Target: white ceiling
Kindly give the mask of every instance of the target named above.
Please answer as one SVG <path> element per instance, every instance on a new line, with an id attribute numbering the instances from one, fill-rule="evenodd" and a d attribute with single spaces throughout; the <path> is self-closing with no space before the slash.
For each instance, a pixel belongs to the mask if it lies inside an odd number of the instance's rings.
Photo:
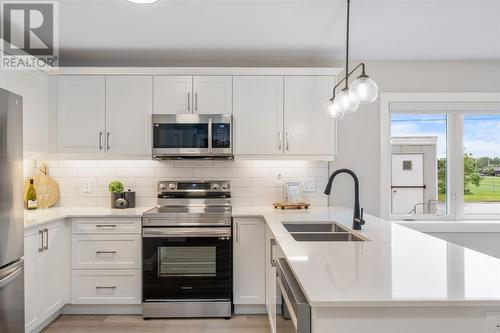
<path id="1" fill-rule="evenodd" d="M 61 56 L 64 63 L 76 65 L 137 65 L 208 66 L 215 65 L 238 66 L 269 65 L 320 65 L 343 59 L 345 38 L 345 0 L 163 0 L 151 5 L 137 5 L 124 0 L 60 0 L 60 36 Z M 445 60 L 500 59 L 500 0 L 351 0 L 351 55 L 353 59 L 376 60 Z"/>

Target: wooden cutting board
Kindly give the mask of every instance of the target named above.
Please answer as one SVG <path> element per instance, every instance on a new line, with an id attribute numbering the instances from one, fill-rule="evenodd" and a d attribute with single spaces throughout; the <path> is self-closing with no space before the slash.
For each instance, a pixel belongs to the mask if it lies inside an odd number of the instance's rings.
<path id="1" fill-rule="evenodd" d="M 60 191 L 59 186 L 55 180 L 48 175 L 48 167 L 45 162 L 42 162 L 37 174 L 32 177 L 34 181 L 34 185 L 37 195 L 38 200 L 42 199 L 41 195 L 47 194 L 47 207 L 51 207 L 55 205 L 58 200 L 60 195 Z M 30 182 L 29 178 L 24 181 L 24 201 L 28 200 L 27 199 L 27 193 L 29 188 Z"/>

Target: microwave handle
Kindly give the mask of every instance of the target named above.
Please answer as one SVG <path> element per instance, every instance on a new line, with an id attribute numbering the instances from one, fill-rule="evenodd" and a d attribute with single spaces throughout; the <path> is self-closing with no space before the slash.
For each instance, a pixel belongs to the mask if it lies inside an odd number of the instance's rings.
<path id="1" fill-rule="evenodd" d="M 212 129 L 212 120 L 213 119 L 209 118 L 208 123 L 208 149 L 211 154 L 212 150 L 212 141 L 213 139 L 212 134 L 213 136 Z"/>

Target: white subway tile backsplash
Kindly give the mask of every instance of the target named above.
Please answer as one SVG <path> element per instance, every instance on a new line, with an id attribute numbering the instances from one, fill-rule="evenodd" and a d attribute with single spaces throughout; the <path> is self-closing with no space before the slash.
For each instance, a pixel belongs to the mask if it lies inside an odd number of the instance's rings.
<path id="1" fill-rule="evenodd" d="M 193 177 L 193 169 L 191 168 L 155 168 L 155 177 L 160 178 L 169 178 L 188 177 Z"/>
<path id="2" fill-rule="evenodd" d="M 78 176 L 81 177 L 115 177 L 115 168 L 97 167 L 95 168 L 78 168 Z"/>
<path id="3" fill-rule="evenodd" d="M 231 178 L 232 173 L 232 169 L 230 168 L 195 168 L 194 171 L 194 177 L 197 178 L 212 178 L 227 179 Z"/>
<path id="4" fill-rule="evenodd" d="M 78 169 L 76 168 L 71 168 L 59 167 L 55 167 L 57 168 L 53 168 L 49 169 L 49 172 L 50 176 L 55 177 L 73 177 L 82 176 L 78 174 Z"/>
<path id="5" fill-rule="evenodd" d="M 268 168 L 234 168 L 233 171 L 233 177 L 269 177 L 270 175 L 270 169 Z"/>
<path id="6" fill-rule="evenodd" d="M 323 161 L 254 160 L 216 161 L 167 161 L 145 160 L 51 160 L 49 166 L 49 173 L 59 183 L 61 190 L 61 196 L 58 206 L 90 206 L 109 207 L 110 203 L 109 183 L 114 180 L 118 180 L 124 183 L 125 189 L 131 189 L 136 192 L 136 206 L 156 206 L 156 188 L 158 180 L 227 179 L 231 180 L 233 197 L 232 201 L 234 206 L 269 206 L 283 194 L 282 186 L 288 181 L 300 181 L 306 178 L 314 179 L 317 191 L 304 193 L 304 199 L 316 206 L 326 206 L 328 199 L 322 192 L 328 177 L 328 163 Z M 36 171 L 40 161 L 30 160 L 24 160 L 24 167 L 25 176 Z M 83 184 L 86 179 L 91 179 L 92 192 L 83 192 Z"/>

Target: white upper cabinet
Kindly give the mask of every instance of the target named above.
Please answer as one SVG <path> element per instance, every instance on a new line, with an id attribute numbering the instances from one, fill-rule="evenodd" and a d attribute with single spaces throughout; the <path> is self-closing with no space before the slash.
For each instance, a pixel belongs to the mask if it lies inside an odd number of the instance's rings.
<path id="1" fill-rule="evenodd" d="M 285 113 L 284 120 L 285 140 L 284 138 L 285 154 L 302 155 L 333 155 L 336 153 L 335 144 L 335 122 L 327 114 L 324 109 L 327 102 L 331 97 L 333 87 L 335 83 L 335 77 L 331 76 L 284 76 L 284 107 Z"/>
<path id="2" fill-rule="evenodd" d="M 23 97 L 23 140 L 25 152 L 35 152 L 42 153 L 48 151 L 49 103 L 48 98 L 49 94 L 48 85 L 48 78 L 46 74 L 38 70 L 19 70 L 10 72 L 1 75 L 6 77 L 5 88 Z"/>
<path id="3" fill-rule="evenodd" d="M 283 76 L 237 76 L 233 78 L 234 108 L 234 120 L 235 154 L 240 155 L 266 155 L 283 154 Z"/>
<path id="4" fill-rule="evenodd" d="M 151 125 L 152 103 L 152 86 L 153 84 L 151 76 L 107 76 L 106 81 L 106 152 L 114 154 L 138 154 L 143 155 L 151 153 Z"/>
<path id="5" fill-rule="evenodd" d="M 154 76 L 154 114 L 169 114 L 192 113 L 193 107 L 193 97 L 192 93 L 193 83 L 192 76 Z"/>
<path id="6" fill-rule="evenodd" d="M 193 102 L 194 110 L 193 112 L 199 114 L 232 114 L 232 76 L 195 76 L 193 79 L 193 90 L 194 98 Z"/>
<path id="7" fill-rule="evenodd" d="M 105 151 L 105 76 L 60 76 L 58 82 L 58 151 L 64 153 L 100 153 Z"/>
<path id="8" fill-rule="evenodd" d="M 186 113 L 209 114 L 232 114 L 232 76 L 154 76 L 154 114 L 179 114 Z"/>

